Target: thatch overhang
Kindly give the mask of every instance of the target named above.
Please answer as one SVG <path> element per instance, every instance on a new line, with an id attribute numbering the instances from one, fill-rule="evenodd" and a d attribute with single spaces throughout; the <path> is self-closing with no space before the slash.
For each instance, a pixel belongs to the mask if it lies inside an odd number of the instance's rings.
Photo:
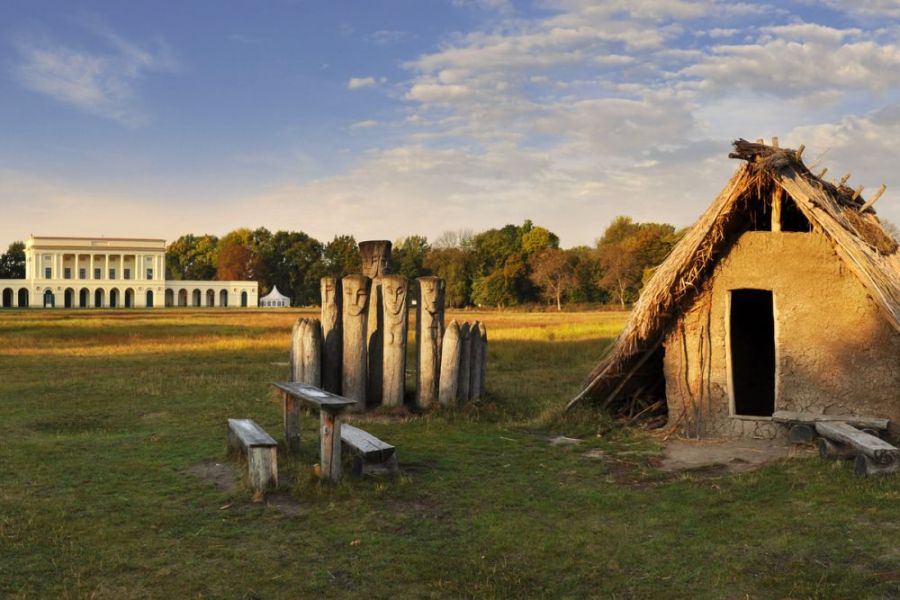
<path id="1" fill-rule="evenodd" d="M 651 408 L 654 399 L 637 397 L 664 384 L 662 369 L 662 344 L 669 330 L 707 284 L 716 266 L 742 232 L 752 228 L 751 221 L 761 208 L 768 210 L 773 194 L 786 194 L 814 230 L 825 237 L 848 268 L 858 279 L 894 329 L 900 332 L 900 253 L 897 242 L 883 228 L 869 202 L 865 201 L 860 192 L 846 186 L 846 177 L 839 183 L 830 183 L 813 174 L 802 161 L 801 151 L 741 140 L 734 141 L 734 151 L 728 156 L 745 161 L 712 204 L 680 241 L 645 286 L 626 326 L 614 344 L 587 378 L 580 393 L 569 404 L 569 408 L 588 399 L 616 414 L 632 414 Z"/>

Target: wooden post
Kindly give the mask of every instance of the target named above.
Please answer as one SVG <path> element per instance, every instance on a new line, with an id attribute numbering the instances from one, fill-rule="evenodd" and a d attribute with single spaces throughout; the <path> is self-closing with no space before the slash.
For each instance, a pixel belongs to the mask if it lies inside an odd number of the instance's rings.
<path id="1" fill-rule="evenodd" d="M 303 331 L 306 326 L 306 318 L 301 318 L 296 321 L 292 329 L 290 360 L 290 381 L 301 381 L 303 377 L 303 342 L 304 338 Z"/>
<path id="2" fill-rule="evenodd" d="M 361 411 L 366 409 L 367 375 L 367 346 L 366 329 L 370 284 L 369 278 L 361 275 L 347 275 L 342 281 L 343 303 L 342 386 L 342 395 L 346 398 L 355 401 L 354 410 Z"/>
<path id="3" fill-rule="evenodd" d="M 480 321 L 475 321 L 472 325 L 470 336 L 471 340 L 470 369 L 470 388 L 469 397 L 474 400 L 480 398 L 481 384 L 481 369 L 482 355 L 484 348 L 481 338 L 481 325 Z"/>
<path id="4" fill-rule="evenodd" d="M 320 324 L 318 320 L 310 318 L 300 330 L 302 337 L 302 376 L 296 381 L 320 387 L 321 383 L 321 349 L 322 341 Z"/>
<path id="5" fill-rule="evenodd" d="M 382 339 L 383 345 L 382 354 L 382 403 L 386 406 L 400 407 L 404 404 L 406 377 L 406 365 L 408 326 L 408 279 L 400 275 L 386 275 L 381 278 L 383 300 Z"/>
<path id="6" fill-rule="evenodd" d="M 486 388 L 486 373 L 488 353 L 488 338 L 486 326 L 482 321 L 479 325 L 481 348 L 479 355 L 480 360 L 478 364 L 479 372 L 479 379 L 478 398 L 485 398 Z"/>
<path id="7" fill-rule="evenodd" d="M 456 321 L 452 320 L 447 327 L 443 337 L 438 400 L 443 407 L 458 403 L 458 394 L 460 359 L 460 330 Z"/>
<path id="8" fill-rule="evenodd" d="M 383 310 L 382 277 L 389 272 L 392 243 L 386 240 L 371 240 L 359 242 L 362 275 L 371 279 L 366 331 L 367 367 L 367 380 L 366 401 L 368 405 L 377 405 L 381 403 L 383 372 Z"/>
<path id="9" fill-rule="evenodd" d="M 300 452 L 300 404 L 298 399 L 286 393 L 283 393 L 283 413 L 284 437 L 287 449 L 290 454 L 296 454 Z"/>
<path id="10" fill-rule="evenodd" d="M 471 358 L 471 326 L 467 321 L 460 326 L 459 343 L 460 350 L 459 355 L 459 372 L 457 397 L 460 402 L 464 402 L 470 400 Z"/>
<path id="11" fill-rule="evenodd" d="M 853 459 L 858 453 L 854 448 L 836 443 L 820 436 L 817 442 L 820 457 L 823 459 L 840 460 Z"/>
<path id="12" fill-rule="evenodd" d="M 854 466 L 854 471 L 857 476 L 863 476 L 882 473 L 883 474 L 894 473 L 900 471 L 900 461 L 896 461 L 885 463 L 878 463 L 870 457 L 863 454 L 858 454 L 855 459 Z"/>
<path id="13" fill-rule="evenodd" d="M 438 400 L 439 373 L 441 358 L 441 346 L 444 328 L 444 281 L 437 277 L 430 276 L 417 278 L 418 284 L 416 346 L 417 367 L 416 405 L 421 408 L 429 407 Z"/>
<path id="14" fill-rule="evenodd" d="M 782 228 L 781 216 L 782 212 L 782 203 L 783 189 L 776 184 L 772 195 L 771 218 L 771 232 L 780 232 Z"/>
<path id="15" fill-rule="evenodd" d="M 321 320 L 323 341 L 322 345 L 321 370 L 322 388 L 329 392 L 336 394 L 341 394 L 342 348 L 342 304 L 341 279 L 334 277 L 324 277 L 320 279 L 321 293 Z"/>
<path id="16" fill-rule="evenodd" d="M 341 478 L 341 421 L 338 413 L 322 409 L 320 413 L 320 470 L 322 478 L 337 483 Z"/>

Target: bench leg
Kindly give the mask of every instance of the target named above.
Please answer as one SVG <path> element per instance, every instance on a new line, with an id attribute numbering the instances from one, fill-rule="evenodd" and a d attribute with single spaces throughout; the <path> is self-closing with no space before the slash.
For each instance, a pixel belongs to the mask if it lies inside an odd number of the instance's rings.
<path id="1" fill-rule="evenodd" d="M 254 492 L 264 492 L 265 490 L 277 487 L 277 449 L 274 447 L 252 447 L 248 449 L 248 467 L 251 486 Z"/>
<path id="2" fill-rule="evenodd" d="M 300 451 L 300 404 L 298 399 L 285 393 L 283 397 L 283 406 L 284 436 L 288 452 L 291 454 L 298 454 Z"/>
<path id="3" fill-rule="evenodd" d="M 338 415 L 322 410 L 320 414 L 320 459 L 321 477 L 336 482 L 341 479 L 341 421 Z"/>

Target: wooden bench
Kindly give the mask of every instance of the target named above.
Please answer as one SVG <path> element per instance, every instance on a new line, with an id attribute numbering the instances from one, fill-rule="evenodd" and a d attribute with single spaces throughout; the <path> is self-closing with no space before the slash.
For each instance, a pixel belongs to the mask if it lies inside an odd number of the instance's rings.
<path id="1" fill-rule="evenodd" d="M 273 382 L 274 386 L 283 392 L 283 405 L 284 433 L 288 451 L 292 453 L 298 453 L 300 449 L 300 405 L 304 404 L 319 411 L 320 417 L 320 477 L 337 482 L 341 477 L 341 450 L 342 414 L 349 406 L 354 406 L 356 402 L 331 393 L 312 385 L 294 382 Z"/>
<path id="2" fill-rule="evenodd" d="M 897 472 L 900 467 L 900 450 L 876 436 L 862 431 L 846 423 L 840 422 L 816 422 L 815 427 L 816 431 L 822 438 L 819 443 L 820 453 L 823 457 L 842 458 L 848 456 L 855 456 L 854 468 L 857 475 L 867 475 L 877 473 L 886 473 Z"/>
<path id="3" fill-rule="evenodd" d="M 256 423 L 250 419 L 228 419 L 228 425 L 227 436 L 229 449 L 234 452 L 246 454 L 248 463 L 248 472 L 251 486 L 255 493 L 260 493 L 277 486 L 277 442 L 270 436 Z"/>
<path id="4" fill-rule="evenodd" d="M 816 429 L 816 423 L 841 422 L 865 430 L 876 432 L 887 430 L 890 423 L 889 419 L 873 417 L 846 415 L 827 415 L 787 411 L 774 411 L 772 420 L 789 426 L 789 438 L 792 443 L 808 443 L 813 441 L 817 434 Z"/>
<path id="5" fill-rule="evenodd" d="M 353 473 L 357 476 L 379 472 L 395 473 L 398 469 L 394 446 L 390 445 L 371 434 L 361 429 L 345 423 L 341 430 L 341 441 L 354 456 L 353 461 Z"/>

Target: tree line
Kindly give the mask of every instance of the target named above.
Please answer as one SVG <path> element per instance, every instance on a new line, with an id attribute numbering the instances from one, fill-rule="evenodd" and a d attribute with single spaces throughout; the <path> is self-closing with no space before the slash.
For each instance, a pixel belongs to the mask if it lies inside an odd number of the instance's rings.
<path id="1" fill-rule="evenodd" d="M 529 221 L 475 233 L 467 230 L 446 232 L 432 242 L 418 234 L 394 241 L 391 262 L 392 272 L 412 278 L 435 274 L 446 281 L 446 304 L 454 307 L 477 306 L 504 307 L 545 301 L 561 309 L 564 303 L 616 303 L 622 306 L 634 301 L 652 269 L 666 257 L 682 233 L 669 224 L 635 222 L 628 216 L 616 217 L 594 245 L 561 249 L 558 235 Z M 319 283 L 321 276 L 343 276 L 361 271 L 357 239 L 341 234 L 325 244 L 303 232 L 240 228 L 222 236 L 185 234 L 166 247 L 166 278 L 172 280 L 251 280 L 259 282 L 261 293 L 268 293 L 275 285 L 297 305 L 311 305 L 319 303 Z M 25 278 L 24 243 L 15 241 L 0 257 L 0 279 Z"/>
<path id="2" fill-rule="evenodd" d="M 666 257 L 681 235 L 671 224 L 639 223 L 625 215 L 613 220 L 594 245 L 561 249 L 558 235 L 529 221 L 475 233 L 467 230 L 446 232 L 433 241 L 416 234 L 394 242 L 391 260 L 392 272 L 413 278 L 434 274 L 446 280 L 446 303 L 452 307 L 477 306 L 505 307 L 544 301 L 561 309 L 564 303 L 616 303 L 622 306 L 634 301 L 651 271 Z M 340 234 L 325 244 L 302 232 L 241 228 L 222 236 L 185 234 L 170 244 L 166 252 L 166 277 L 175 280 L 258 280 L 262 294 L 276 286 L 297 305 L 310 305 L 319 303 L 319 283 L 321 276 L 342 276 L 360 271 L 360 258 L 355 237 Z"/>

